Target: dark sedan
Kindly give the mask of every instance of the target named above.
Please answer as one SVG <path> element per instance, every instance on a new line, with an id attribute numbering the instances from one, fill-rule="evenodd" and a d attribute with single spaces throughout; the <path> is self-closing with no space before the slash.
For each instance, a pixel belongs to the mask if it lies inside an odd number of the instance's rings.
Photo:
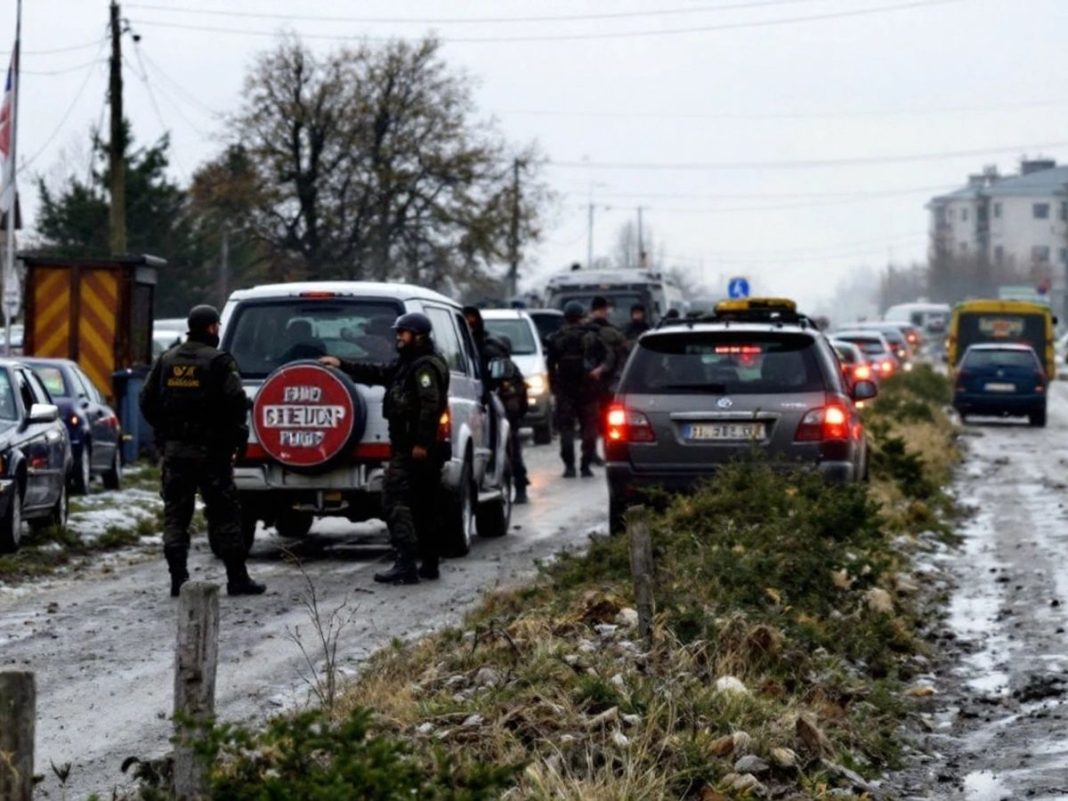
<path id="1" fill-rule="evenodd" d="M 52 402 L 42 382 L 27 366 L 12 360 L 0 360 L 0 552 L 12 552 L 18 548 L 24 519 L 35 529 L 65 525 L 67 516 L 67 478 L 71 464 L 70 444 L 66 429 L 59 418 L 59 410 Z"/>
<path id="2" fill-rule="evenodd" d="M 106 489 L 118 489 L 121 484 L 121 430 L 118 417 L 98 389 L 76 362 L 64 359 L 28 358 L 22 361 L 30 366 L 44 384 L 57 407 L 67 428 L 70 440 L 74 467 L 71 474 L 71 490 L 79 495 L 87 493 L 92 476 L 100 476 Z"/>
<path id="3" fill-rule="evenodd" d="M 1043 364 L 1033 349 L 1025 344 L 991 344 L 970 345 L 958 366 L 955 378 L 953 404 L 963 420 L 970 415 L 1027 416 L 1032 426 L 1045 426 L 1047 413 L 1047 380 Z"/>

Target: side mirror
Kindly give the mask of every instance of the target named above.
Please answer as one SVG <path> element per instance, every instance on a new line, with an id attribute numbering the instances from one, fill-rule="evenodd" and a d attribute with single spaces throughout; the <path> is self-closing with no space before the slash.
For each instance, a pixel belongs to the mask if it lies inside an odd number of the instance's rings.
<path id="1" fill-rule="evenodd" d="M 857 382 L 853 386 L 851 390 L 851 395 L 854 401 L 862 401 L 872 399 L 878 394 L 878 390 L 876 384 L 870 381 L 866 381 L 862 380 Z"/>
<path id="2" fill-rule="evenodd" d="M 507 374 L 507 360 L 500 358 L 494 358 L 489 361 L 489 374 L 491 379 L 498 380 L 505 378 Z"/>
<path id="3" fill-rule="evenodd" d="M 52 423 L 59 419 L 59 411 L 58 407 L 52 404 L 42 404 L 36 403 L 31 406 L 27 420 L 27 424 Z"/>

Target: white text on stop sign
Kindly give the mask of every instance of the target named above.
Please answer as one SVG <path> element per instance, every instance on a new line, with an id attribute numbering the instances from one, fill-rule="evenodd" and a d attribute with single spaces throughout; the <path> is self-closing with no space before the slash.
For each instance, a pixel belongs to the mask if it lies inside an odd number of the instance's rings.
<path id="1" fill-rule="evenodd" d="M 262 408 L 263 425 L 268 428 L 303 429 L 310 429 L 337 428 L 346 417 L 347 411 L 343 406 L 287 405 L 269 405 Z"/>

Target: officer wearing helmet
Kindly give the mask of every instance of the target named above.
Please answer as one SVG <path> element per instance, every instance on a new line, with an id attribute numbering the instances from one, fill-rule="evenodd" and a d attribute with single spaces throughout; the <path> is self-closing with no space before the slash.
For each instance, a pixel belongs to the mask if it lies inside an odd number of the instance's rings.
<path id="1" fill-rule="evenodd" d="M 415 584 L 421 579 L 437 579 L 439 575 L 439 550 L 435 535 L 436 506 L 442 467 L 448 455 L 436 439 L 440 420 L 447 407 L 450 368 L 433 344 L 431 321 L 422 313 L 405 313 L 393 323 L 398 358 L 389 364 L 353 361 L 332 356 L 322 356 L 319 363 L 340 369 L 359 383 L 386 386 L 382 410 L 388 422 L 392 453 L 385 480 L 383 506 L 396 559 L 391 569 L 374 575 L 375 582 L 391 584 Z"/>
<path id="2" fill-rule="evenodd" d="M 596 378 L 591 376 L 592 360 L 590 345 L 594 338 L 591 328 L 584 322 L 585 310 L 582 304 L 576 301 L 566 303 L 564 310 L 565 324 L 550 338 L 547 359 L 551 390 L 555 398 L 557 424 L 560 434 L 560 453 L 564 466 L 563 478 L 575 478 L 575 427 L 579 428 L 581 443 L 581 458 L 580 469 L 582 477 L 593 477 L 590 467 L 595 461 L 598 432 L 598 386 Z"/>
<path id="3" fill-rule="evenodd" d="M 163 455 L 162 494 L 164 502 L 164 551 L 170 574 L 172 596 L 178 596 L 182 584 L 188 580 L 187 559 L 190 541 L 189 527 L 193 515 L 197 490 L 203 498 L 213 550 L 221 556 L 226 566 L 228 595 L 255 595 L 264 593 L 266 587 L 250 579 L 246 567 L 246 547 L 242 538 L 240 509 L 233 477 L 233 460 L 247 445 L 248 431 L 246 424 L 247 402 L 234 357 L 219 350 L 220 316 L 213 306 L 199 305 L 189 312 L 187 340 L 160 355 L 149 373 L 140 396 L 140 406 L 145 419 L 153 427 Z"/>

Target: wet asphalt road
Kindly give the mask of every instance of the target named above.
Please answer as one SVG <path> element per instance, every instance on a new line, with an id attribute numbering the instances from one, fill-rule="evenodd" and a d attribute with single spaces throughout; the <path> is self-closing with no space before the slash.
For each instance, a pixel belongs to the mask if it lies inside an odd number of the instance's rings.
<path id="1" fill-rule="evenodd" d="M 1068 800 L 1068 500 L 1068 382 L 1058 380 L 1052 387 L 1047 428 L 1030 428 L 1025 421 L 971 420 L 965 429 L 966 457 L 955 486 L 959 502 L 974 511 L 961 526 L 964 544 L 935 558 L 931 567 L 940 569 L 953 587 L 942 645 L 943 665 L 933 679 L 938 692 L 926 719 L 931 732 L 920 739 L 924 755 L 904 783 L 906 798 L 963 801 Z"/>
<path id="2" fill-rule="evenodd" d="M 106 798 L 124 780 L 119 766 L 126 756 L 154 756 L 169 750 L 177 603 L 167 596 L 167 575 L 162 559 L 144 559 L 131 552 L 132 559 L 111 559 L 74 577 L 41 581 L 0 597 L 0 668 L 34 670 L 38 687 L 37 772 L 46 774 L 36 798 L 63 798 L 49 764 L 74 763 L 65 798 L 79 800 L 96 791 Z M 396 637 L 413 637 L 458 621 L 485 591 L 531 574 L 536 564 L 565 548 L 581 547 L 592 530 L 606 528 L 607 491 L 601 471 L 596 479 L 562 480 L 555 445 L 527 449 L 532 504 L 516 508 L 511 532 L 502 539 L 477 541 L 469 557 L 444 563 L 441 580 L 412 587 L 380 587 L 370 577 L 388 558 L 382 524 L 317 523 L 310 539 L 295 546 L 316 586 L 321 608 L 330 611 L 346 603 L 356 614 L 340 640 L 345 670 L 355 670 L 364 658 Z M 252 575 L 268 584 L 268 595 L 256 599 L 221 597 L 220 659 L 217 686 L 217 709 L 223 720 L 242 720 L 305 700 L 308 688 L 299 678 L 302 656 L 289 634 L 298 630 L 311 644 L 309 618 L 299 602 L 306 585 L 299 571 L 284 560 L 280 548 L 294 544 L 268 534 L 258 539 L 249 564 Z M 221 565 L 212 558 L 201 535 L 190 561 L 194 579 L 225 581 Z"/>

